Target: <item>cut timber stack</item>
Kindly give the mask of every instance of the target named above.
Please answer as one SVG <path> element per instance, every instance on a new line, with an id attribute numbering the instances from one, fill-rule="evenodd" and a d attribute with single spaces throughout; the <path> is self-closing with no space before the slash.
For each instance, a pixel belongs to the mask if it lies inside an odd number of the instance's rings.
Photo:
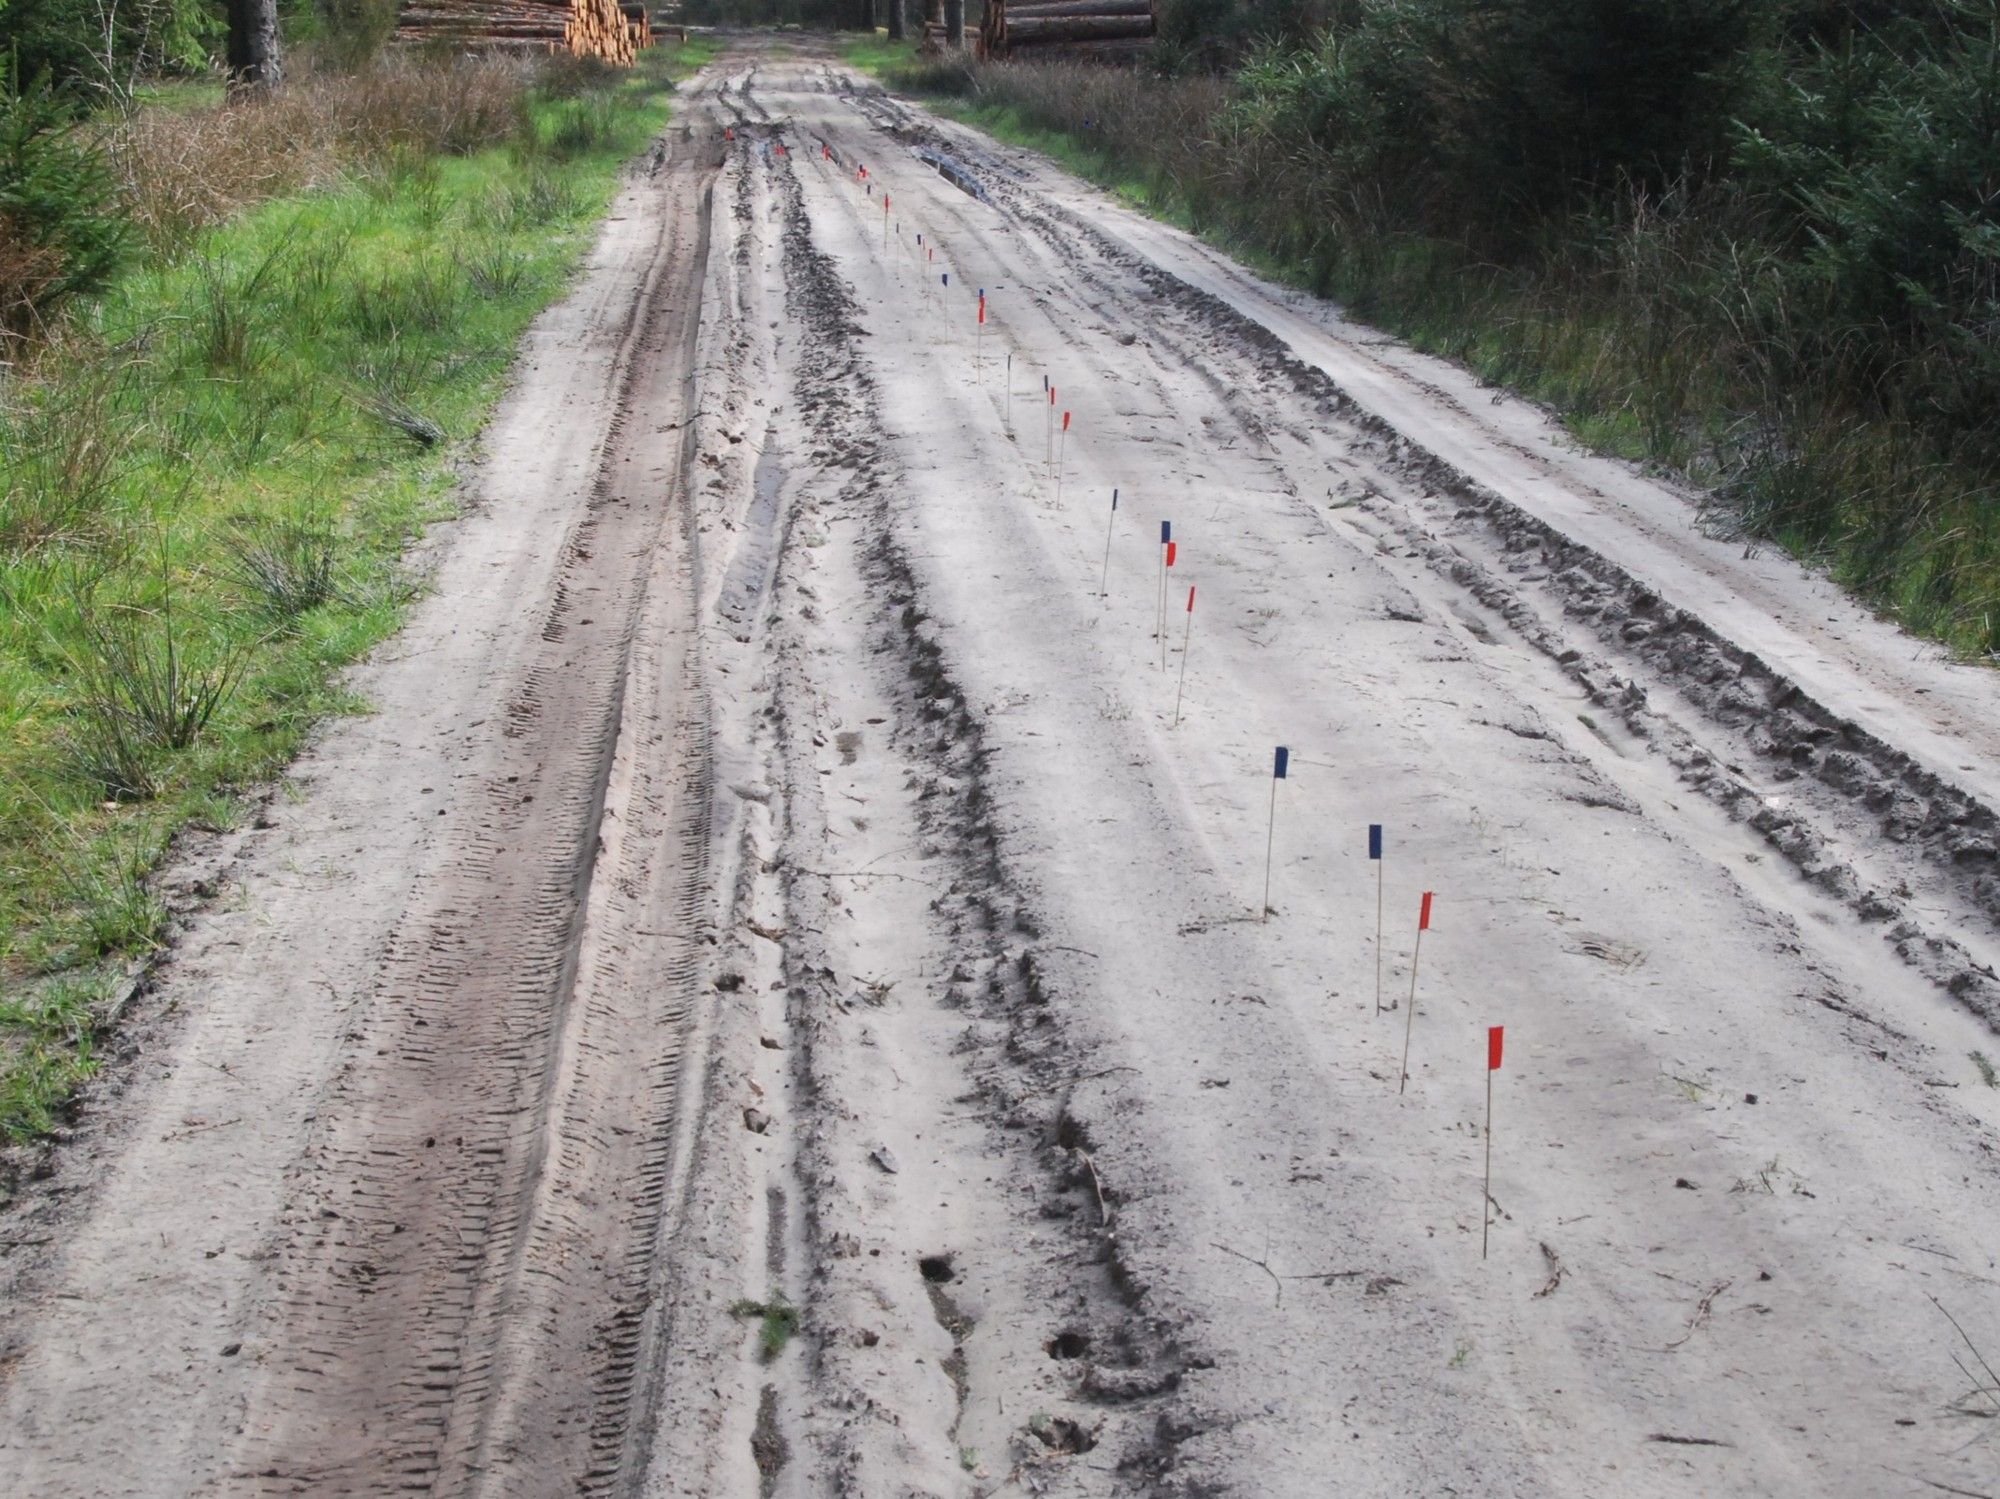
<path id="1" fill-rule="evenodd" d="M 398 14 L 396 37 L 400 42 L 454 44 L 473 49 L 566 52 L 619 65 L 630 65 L 640 47 L 651 44 L 651 29 L 642 6 L 622 7 L 619 0 L 407 0 Z"/>
<path id="2" fill-rule="evenodd" d="M 945 20 L 943 0 L 925 0 L 920 52 L 927 55 L 937 55 L 949 50 L 949 31 Z"/>
<path id="3" fill-rule="evenodd" d="M 1157 32 L 1156 0 L 988 0 L 979 35 L 979 54 L 987 58 L 1029 61 L 1093 61 L 1122 62 L 1136 59 L 1150 47 Z"/>

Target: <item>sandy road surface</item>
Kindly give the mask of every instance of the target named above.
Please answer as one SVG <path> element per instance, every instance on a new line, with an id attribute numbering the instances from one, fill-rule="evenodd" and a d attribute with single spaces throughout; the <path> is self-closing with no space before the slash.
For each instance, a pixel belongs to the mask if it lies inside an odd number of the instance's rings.
<path id="1" fill-rule="evenodd" d="M 146 1043 L 8 1226 L 6 1308 L 0 1491 L 39 1494 L 1879 1494 L 2000 1493 L 2000 1424 L 1946 1312 L 2000 1361 L 2000 1101 L 1969 1055 L 1995 1055 L 2000 695 L 1991 677 L 1940 663 L 1780 561 L 1702 538 L 1680 499 L 1564 445 L 1536 415 L 1282 292 L 1028 159 L 890 100 L 804 49 L 742 43 L 710 70 L 620 204 L 579 290 L 538 327 L 419 618 L 360 682 L 381 711 L 331 731 L 267 821 L 185 878 L 217 885 L 149 999 Z M 1509 1036 L 1497 1084 L 1491 1256 L 1481 1262 L 1485 1026 Z M 1073 417 L 1058 486 L 1046 460 L 1044 377 Z M 1286 745 L 1267 920 L 1258 920 L 1276 745 Z M 1378 952 L 1367 824 L 1381 822 L 1388 935 Z M 1422 890 L 1438 893 L 1411 1015 L 1411 929 Z M 1161 521 L 1179 546 L 1159 638 Z"/>

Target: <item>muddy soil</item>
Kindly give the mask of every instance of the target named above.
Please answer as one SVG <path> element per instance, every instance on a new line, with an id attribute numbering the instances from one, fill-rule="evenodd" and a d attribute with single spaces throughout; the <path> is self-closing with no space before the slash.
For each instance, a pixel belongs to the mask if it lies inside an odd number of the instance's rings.
<path id="1" fill-rule="evenodd" d="M 532 333 L 411 626 L 355 679 L 377 711 L 330 727 L 262 818 L 175 871 L 187 914 L 74 1138 L 45 1155 L 1 1230 L 0 1492 L 28 1494 L 1191 1495 L 2000 1493 L 1989 1361 L 2000 1363 L 2000 1094 L 1976 1057 L 2000 1057 L 2000 687 L 1896 634 L 1790 563 L 1704 533 L 1688 497 L 1575 448 L 1545 419 L 1011 150 L 884 95 L 811 43 L 741 40 L 687 90 L 670 133 L 633 174 L 576 289 Z M 1508 1038 L 1488 1107 L 1487 1027 Z"/>

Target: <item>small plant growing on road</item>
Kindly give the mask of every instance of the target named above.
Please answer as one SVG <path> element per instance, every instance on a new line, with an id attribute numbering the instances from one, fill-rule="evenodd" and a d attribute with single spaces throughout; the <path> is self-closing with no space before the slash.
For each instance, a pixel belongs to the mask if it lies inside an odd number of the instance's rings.
<path id="1" fill-rule="evenodd" d="M 1969 1054 L 1985 1085 L 1990 1088 L 2000 1087 L 2000 1073 L 1996 1073 L 1995 1065 L 1982 1051 L 1975 1049 Z"/>
<path id="2" fill-rule="evenodd" d="M 783 1351 L 800 1326 L 800 1312 L 780 1295 L 768 1301 L 759 1301 L 743 1298 L 732 1303 L 729 1310 L 732 1315 L 746 1319 L 755 1318 L 760 1320 L 758 1336 L 760 1360 L 765 1363 L 773 1362 Z"/>

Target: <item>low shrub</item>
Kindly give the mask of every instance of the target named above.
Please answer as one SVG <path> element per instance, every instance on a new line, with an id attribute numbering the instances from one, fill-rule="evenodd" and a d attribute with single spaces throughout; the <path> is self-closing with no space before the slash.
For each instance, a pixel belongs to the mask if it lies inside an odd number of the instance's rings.
<path id="1" fill-rule="evenodd" d="M 257 202 L 321 185 L 354 171 L 391 175 L 438 155 L 461 155 L 508 141 L 524 129 L 534 75 L 526 65 L 506 59 L 457 58 L 429 66 L 413 60 L 385 60 L 356 72 L 297 76 L 279 91 L 195 109 L 140 109 L 120 119 L 105 134 L 105 148 L 117 171 L 123 203 L 152 246 L 169 254 L 185 251 L 208 229 Z"/>

